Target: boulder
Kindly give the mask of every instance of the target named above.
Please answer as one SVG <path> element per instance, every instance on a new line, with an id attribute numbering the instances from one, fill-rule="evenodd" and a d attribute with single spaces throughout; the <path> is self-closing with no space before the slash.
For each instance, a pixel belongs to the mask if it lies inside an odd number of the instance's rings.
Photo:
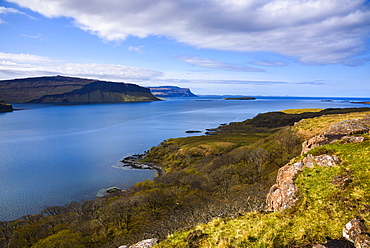
<path id="1" fill-rule="evenodd" d="M 306 153 L 310 150 L 316 147 L 331 143 L 330 142 L 326 136 L 321 134 L 322 135 L 315 136 L 311 138 L 310 139 L 303 142 L 302 147 L 302 154 Z"/>
<path id="2" fill-rule="evenodd" d="M 363 220 L 361 216 L 354 216 L 356 217 L 349 222 L 348 222 L 343 229 L 343 237 L 349 241 L 353 243 L 356 248 L 365 248 L 370 247 L 370 240 L 369 231 Z"/>
<path id="3" fill-rule="evenodd" d="M 364 119 L 360 120 L 357 119 L 353 120 L 347 120 L 339 122 L 330 126 L 327 132 L 313 137 L 303 142 L 302 147 L 302 154 L 306 153 L 310 150 L 316 147 L 332 143 L 338 140 L 341 140 L 346 143 L 353 143 L 351 142 L 359 143 L 364 141 L 364 137 L 354 136 L 348 136 L 355 134 L 361 134 L 368 133 L 370 129 L 366 126 L 370 124 L 370 116 L 366 116 Z"/>
<path id="4" fill-rule="evenodd" d="M 153 239 L 149 239 L 143 240 L 135 244 L 130 246 L 126 245 L 121 246 L 118 248 L 151 248 L 158 243 L 158 239 L 154 238 Z"/>
<path id="5" fill-rule="evenodd" d="M 288 164 L 284 166 L 279 169 L 277 177 L 276 184 L 271 187 L 266 199 L 266 207 L 268 211 L 277 211 L 289 208 L 291 206 L 297 201 L 296 193 L 297 189 L 294 183 L 294 180 L 297 175 L 299 171 L 301 171 L 304 165 L 302 161 L 300 161 L 293 164 Z"/>
<path id="6" fill-rule="evenodd" d="M 345 135 L 362 134 L 366 133 L 370 130 L 369 129 L 362 121 L 356 119 L 354 120 L 347 120 L 339 122 L 330 126 L 327 133 L 325 133 L 325 136 L 334 135 L 340 135 L 344 136 Z"/>

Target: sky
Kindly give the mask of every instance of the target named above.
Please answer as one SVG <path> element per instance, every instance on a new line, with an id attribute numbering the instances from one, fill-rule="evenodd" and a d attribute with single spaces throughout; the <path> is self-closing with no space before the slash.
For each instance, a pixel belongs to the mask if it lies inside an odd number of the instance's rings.
<path id="1" fill-rule="evenodd" d="M 189 88 L 197 95 L 297 96 L 370 97 L 370 1 L 358 0 L 5 0 L 0 0 L 0 80 L 31 77 L 59 75 L 138 84 L 144 87 L 170 85 Z"/>

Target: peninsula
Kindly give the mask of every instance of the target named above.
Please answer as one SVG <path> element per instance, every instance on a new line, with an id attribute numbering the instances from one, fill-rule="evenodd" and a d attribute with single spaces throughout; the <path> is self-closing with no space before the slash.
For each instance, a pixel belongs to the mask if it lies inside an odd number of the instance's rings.
<path id="1" fill-rule="evenodd" d="M 142 87 L 134 84 L 120 83 L 90 79 L 79 78 L 75 77 L 55 76 L 51 76 L 47 77 L 40 77 L 6 80 L 0 80 L 0 99 L 6 102 L 13 103 L 94 103 L 117 102 L 148 101 L 155 101 L 160 100 L 152 94 L 148 88 Z"/>

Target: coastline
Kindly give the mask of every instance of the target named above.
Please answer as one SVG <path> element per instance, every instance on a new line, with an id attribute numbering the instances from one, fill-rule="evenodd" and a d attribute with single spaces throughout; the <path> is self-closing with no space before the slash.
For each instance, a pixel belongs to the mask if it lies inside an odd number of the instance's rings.
<path id="1" fill-rule="evenodd" d="M 146 156 L 145 152 L 144 154 L 137 154 L 126 157 L 119 162 L 123 163 L 122 167 L 130 167 L 134 169 L 141 169 L 156 170 L 157 172 L 157 176 L 161 176 L 161 175 L 165 174 L 165 170 L 161 167 L 153 164 L 154 163 L 142 162 L 142 161 Z"/>

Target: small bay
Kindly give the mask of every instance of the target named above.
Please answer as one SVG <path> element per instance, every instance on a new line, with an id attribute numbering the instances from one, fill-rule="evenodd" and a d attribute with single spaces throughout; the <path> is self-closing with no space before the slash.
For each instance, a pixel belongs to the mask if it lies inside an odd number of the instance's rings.
<path id="1" fill-rule="evenodd" d="M 126 156 L 144 152 L 167 138 L 202 135 L 207 128 L 216 128 L 219 124 L 245 120 L 263 112 L 297 108 L 332 108 L 365 107 L 370 105 L 349 103 L 353 101 L 362 102 L 370 99 L 329 98 L 260 97 L 255 100 L 225 100 L 214 97 L 199 97 L 197 98 L 176 98 L 155 102 L 103 104 L 75 105 L 25 104 L 13 104 L 14 108 L 23 110 L 0 114 L 0 221 L 18 218 L 24 215 L 39 213 L 45 206 L 63 205 L 73 201 L 90 200 L 96 198 L 102 190 L 112 187 L 127 188 L 138 182 L 154 178 L 157 173 L 153 170 L 139 170 L 120 167 L 120 160 Z M 186 133 L 187 130 L 201 130 L 203 133 Z"/>

